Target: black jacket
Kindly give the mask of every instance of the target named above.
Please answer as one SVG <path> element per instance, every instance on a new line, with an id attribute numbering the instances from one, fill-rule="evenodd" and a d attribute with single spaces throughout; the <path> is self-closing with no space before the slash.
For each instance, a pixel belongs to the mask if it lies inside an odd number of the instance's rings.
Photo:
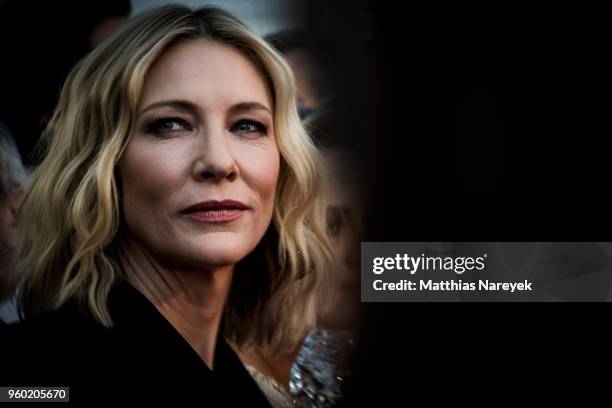
<path id="1" fill-rule="evenodd" d="M 117 283 L 112 290 L 107 303 L 115 326 L 110 330 L 99 324 L 74 302 L 68 302 L 58 310 L 0 329 L 0 386 L 69 386 L 70 401 L 78 403 L 131 401 L 136 402 L 191 402 L 199 406 L 269 406 L 265 397 L 235 354 L 222 337 L 218 338 L 214 359 L 215 369 L 211 371 L 186 341 L 143 295 L 127 283 Z"/>

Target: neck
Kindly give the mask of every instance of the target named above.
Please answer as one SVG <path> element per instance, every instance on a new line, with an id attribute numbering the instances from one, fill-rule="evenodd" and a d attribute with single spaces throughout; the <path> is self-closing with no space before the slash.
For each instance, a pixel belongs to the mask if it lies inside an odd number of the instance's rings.
<path id="1" fill-rule="evenodd" d="M 158 261 L 154 256 L 134 240 L 127 239 L 123 242 L 121 254 L 121 263 L 128 281 L 145 296 L 182 336 L 198 354 L 209 368 L 213 369 L 216 342 L 225 301 L 229 291 L 234 265 L 219 267 L 192 269 L 170 267 L 166 264 Z"/>

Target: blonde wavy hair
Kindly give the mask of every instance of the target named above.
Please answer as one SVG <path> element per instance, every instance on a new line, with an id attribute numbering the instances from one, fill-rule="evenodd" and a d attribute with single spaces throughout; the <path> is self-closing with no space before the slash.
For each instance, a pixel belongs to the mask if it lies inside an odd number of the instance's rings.
<path id="1" fill-rule="evenodd" d="M 112 322 L 107 306 L 107 296 L 116 279 L 123 277 L 117 257 L 117 245 L 122 216 L 116 166 L 129 139 L 147 72 L 164 51 L 178 42 L 198 38 L 206 38 L 234 47 L 260 68 L 272 92 L 274 104 L 274 129 L 281 158 L 281 168 L 276 192 L 273 222 L 255 250 L 238 263 L 225 309 L 223 333 L 228 340 L 240 347 L 256 344 L 272 343 L 288 350 L 296 345 L 309 327 L 316 323 L 316 315 L 330 286 L 333 257 L 326 226 L 320 155 L 299 120 L 296 104 L 296 91 L 291 70 L 278 53 L 231 14 L 210 6 L 193 10 L 180 6 L 165 6 L 137 16 L 122 29 L 96 48 L 75 66 L 66 80 L 53 116 L 41 139 L 44 159 L 36 171 L 19 213 L 19 240 L 11 286 L 19 289 L 19 306 L 24 317 L 56 309 L 70 299 L 76 299 L 87 307 L 95 319 L 105 326 L 112 327 Z"/>

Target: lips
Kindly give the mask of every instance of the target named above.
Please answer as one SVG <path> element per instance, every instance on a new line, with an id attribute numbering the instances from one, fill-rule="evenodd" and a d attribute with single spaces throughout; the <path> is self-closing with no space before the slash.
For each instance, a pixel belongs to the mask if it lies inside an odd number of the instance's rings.
<path id="1" fill-rule="evenodd" d="M 206 223 L 219 223 L 232 221 L 240 217 L 244 211 L 248 210 L 250 207 L 238 201 L 232 200 L 224 200 L 220 201 L 214 200 L 211 200 L 195 204 L 180 212 L 187 215 L 193 220 Z"/>
<path id="2" fill-rule="evenodd" d="M 238 201 L 232 200 L 225 200 L 221 201 L 213 200 L 202 202 L 192 205 L 181 212 L 186 213 L 205 211 L 237 210 L 246 210 L 250 208 L 242 203 Z"/>

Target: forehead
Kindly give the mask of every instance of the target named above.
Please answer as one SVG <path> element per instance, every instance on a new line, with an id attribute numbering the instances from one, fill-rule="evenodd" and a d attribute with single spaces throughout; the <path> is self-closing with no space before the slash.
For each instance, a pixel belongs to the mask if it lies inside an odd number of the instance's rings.
<path id="1" fill-rule="evenodd" d="M 205 108 L 229 106 L 246 101 L 258 102 L 272 109 L 271 95 L 263 75 L 255 64 L 234 47 L 211 40 L 203 39 L 194 39 L 181 42 L 164 51 L 146 75 L 141 101 L 141 105 L 169 99 L 186 99 Z"/>

